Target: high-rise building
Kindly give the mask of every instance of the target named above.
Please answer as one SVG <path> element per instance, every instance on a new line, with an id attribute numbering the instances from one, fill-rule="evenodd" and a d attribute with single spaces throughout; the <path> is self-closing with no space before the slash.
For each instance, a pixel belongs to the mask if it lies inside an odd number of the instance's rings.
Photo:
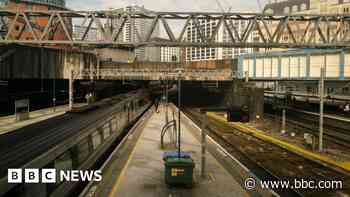
<path id="1" fill-rule="evenodd" d="M 264 11 L 265 13 L 278 15 L 301 14 L 349 14 L 350 6 L 350 0 L 272 0 L 265 6 Z M 303 24 L 298 24 L 294 25 L 291 22 L 291 28 L 293 33 L 296 40 L 302 39 L 305 35 L 304 29 L 306 28 L 307 23 Z M 329 24 L 332 26 L 321 24 L 320 27 L 325 33 L 326 28 L 335 29 L 339 29 L 335 24 Z M 281 39 L 285 42 L 290 42 L 292 38 L 286 32 Z M 339 33 L 339 39 L 346 33 L 349 26 L 345 24 L 343 31 Z M 316 33 L 313 38 L 316 41 L 321 40 L 320 34 Z M 269 24 L 272 30 L 276 28 L 277 23 L 273 24 Z M 272 51 L 280 50 L 284 51 L 286 49 L 267 49 Z M 310 27 L 311 30 L 316 27 Z M 310 30 L 309 33 L 313 33 Z"/>
<path id="2" fill-rule="evenodd" d="M 121 34 L 117 39 L 118 41 L 125 42 L 135 42 L 139 41 L 138 38 L 139 35 L 143 41 L 150 30 L 152 25 L 153 19 L 139 19 L 135 19 L 127 20 L 125 24 L 124 28 Z M 135 55 L 138 61 L 156 61 L 157 57 L 156 57 L 152 55 L 152 51 L 146 51 L 149 50 L 153 50 L 143 47 L 142 47 L 135 50 Z M 142 6 L 127 6 L 127 7 L 119 9 L 114 10 L 112 11 L 119 12 L 117 11 L 137 12 L 152 13 L 152 11 L 146 9 Z M 117 28 L 119 28 L 122 22 L 121 19 L 113 19 L 109 22 L 109 26 L 112 27 L 111 31 L 113 31 Z M 152 35 L 152 37 L 158 37 L 160 33 L 159 25 L 157 25 Z"/>
<path id="3" fill-rule="evenodd" d="M 268 4 L 265 6 L 264 11 L 266 13 L 279 15 L 280 14 L 344 14 L 349 13 L 350 4 L 350 0 L 270 0 Z"/>
<path id="4" fill-rule="evenodd" d="M 214 60 L 217 59 L 232 59 L 239 55 L 244 53 L 248 53 L 252 51 L 252 49 L 228 48 L 186 48 L 186 61 Z M 207 38 L 211 38 L 219 21 L 215 20 L 198 20 L 198 24 L 204 35 L 203 36 Z M 187 27 L 186 32 L 186 38 L 185 38 L 187 42 L 199 42 L 201 39 L 200 33 L 197 29 L 195 24 L 192 20 Z M 217 35 L 215 37 L 216 42 L 232 42 L 229 37 L 228 32 L 223 25 L 219 28 Z M 249 23 L 246 21 L 240 21 L 238 22 L 234 22 L 233 25 L 236 28 L 240 35 L 242 35 L 245 28 Z M 252 40 L 254 36 L 252 36 L 247 39 L 248 42 Z"/>
<path id="5" fill-rule="evenodd" d="M 16 8 L 16 9 L 20 8 L 25 9 L 41 10 L 50 9 L 66 9 L 66 1 L 64 0 L 0 0 L 0 5 L 1 7 L 5 7 L 9 9 Z"/>
<path id="6" fill-rule="evenodd" d="M 161 62 L 179 62 L 180 60 L 180 48 L 176 47 L 147 47 L 146 50 L 146 61 Z M 168 39 L 156 37 L 157 38 L 152 38 L 151 41 L 162 42 L 169 42 L 170 40 Z"/>
<path id="7" fill-rule="evenodd" d="M 180 48 L 176 47 L 161 47 L 161 51 L 160 54 L 161 58 L 161 62 L 179 62 L 180 60 Z"/>
<path id="8" fill-rule="evenodd" d="M 99 41 L 103 40 L 102 34 L 98 30 L 96 27 L 90 27 L 89 31 L 87 32 L 84 40 L 89 41 Z M 73 28 L 73 39 L 78 40 L 82 39 L 82 36 L 83 38 L 85 31 L 86 33 L 87 26 L 78 25 L 74 25 Z"/>
<path id="9" fill-rule="evenodd" d="M 267 3 L 264 9 L 264 12 L 270 14 L 280 15 L 293 13 L 305 11 L 310 9 L 310 0 L 270 0 L 268 4 Z"/>
<path id="10" fill-rule="evenodd" d="M 214 48 L 187 48 L 186 51 L 186 61 L 197 61 L 202 60 L 219 59 L 219 56 L 218 49 Z M 197 29 L 195 24 L 192 20 L 187 27 L 186 32 L 186 38 L 185 38 L 187 42 L 197 42 L 201 41 L 201 37 L 200 33 Z M 204 36 L 209 37 L 212 35 L 217 24 L 217 21 L 205 20 L 198 20 L 198 24 L 203 32 Z M 219 32 L 214 40 L 218 40 L 220 33 Z"/>
<path id="11" fill-rule="evenodd" d="M 242 54 L 250 53 L 254 50 L 251 48 L 224 48 L 223 51 L 223 59 L 233 59 L 238 56 Z M 243 35 L 244 32 L 247 27 L 248 27 L 249 21 L 245 20 L 240 20 L 242 21 L 233 21 L 233 25 L 236 29 L 239 34 L 239 35 Z M 223 41 L 226 42 L 231 42 L 230 37 L 228 32 L 225 28 L 223 31 Z M 252 41 L 252 40 L 254 36 L 251 36 L 248 40 L 249 42 Z"/>

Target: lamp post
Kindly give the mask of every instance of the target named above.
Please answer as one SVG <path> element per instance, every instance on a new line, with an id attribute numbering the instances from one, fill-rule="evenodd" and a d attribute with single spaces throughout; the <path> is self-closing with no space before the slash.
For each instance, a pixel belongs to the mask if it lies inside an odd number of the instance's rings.
<path id="1" fill-rule="evenodd" d="M 286 133 L 286 106 L 283 106 L 282 113 L 282 126 L 281 133 L 284 134 Z"/>
<path id="2" fill-rule="evenodd" d="M 323 138 L 324 130 L 323 126 L 324 122 L 324 89 L 325 83 L 324 85 L 325 71 L 325 67 L 322 67 L 321 70 L 321 75 L 319 83 L 320 108 L 320 112 L 319 127 L 319 152 L 323 152 Z M 326 62 L 326 57 L 325 60 Z"/>
<path id="3" fill-rule="evenodd" d="M 180 159 L 181 155 L 181 79 L 183 70 L 179 68 L 178 71 L 178 156 Z"/>
<path id="4" fill-rule="evenodd" d="M 56 81 L 54 80 L 56 80 L 54 76 L 53 83 L 53 111 L 56 112 Z"/>
<path id="5" fill-rule="evenodd" d="M 73 107 L 74 97 L 74 86 L 73 88 L 74 82 L 74 70 L 72 69 L 70 73 L 69 84 L 69 108 L 71 111 Z"/>
<path id="6" fill-rule="evenodd" d="M 165 102 L 167 103 L 165 103 L 166 111 L 165 109 L 166 115 L 166 123 L 170 122 L 169 121 L 168 112 L 168 95 L 169 97 L 168 92 L 168 78 L 166 79 L 165 94 L 165 100 L 166 98 Z"/>
<path id="7" fill-rule="evenodd" d="M 202 129 L 201 136 L 201 177 L 204 178 L 206 177 L 206 148 L 207 144 L 206 139 L 207 138 L 206 131 L 206 121 L 207 123 L 206 116 L 206 110 L 202 110 L 202 118 L 201 131 Z"/>

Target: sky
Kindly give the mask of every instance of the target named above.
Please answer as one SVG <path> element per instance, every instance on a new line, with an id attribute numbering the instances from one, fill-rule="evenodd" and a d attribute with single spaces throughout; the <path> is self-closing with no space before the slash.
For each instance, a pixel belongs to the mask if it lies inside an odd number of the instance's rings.
<path id="1" fill-rule="evenodd" d="M 144 5 L 148 9 L 156 11 L 210 11 L 217 12 L 221 10 L 215 0 L 66 0 L 68 8 L 76 10 L 100 10 L 112 8 L 117 8 L 124 7 L 128 5 Z M 258 5 L 257 0 L 220 0 L 220 1 L 224 8 L 228 10 L 232 6 L 232 12 L 239 11 L 252 11 L 250 12 L 258 11 Z M 261 0 L 262 3 L 264 3 L 268 0 Z"/>

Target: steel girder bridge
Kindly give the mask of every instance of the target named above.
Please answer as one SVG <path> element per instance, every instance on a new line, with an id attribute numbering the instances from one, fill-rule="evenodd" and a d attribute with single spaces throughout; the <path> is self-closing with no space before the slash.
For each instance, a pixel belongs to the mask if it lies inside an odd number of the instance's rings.
<path id="1" fill-rule="evenodd" d="M 280 16 L 251 13 L 177 12 L 132 12 L 112 10 L 106 11 L 20 11 L 0 10 L 0 21 L 1 31 L 0 44 L 11 44 L 66 45 L 96 47 L 100 46 L 115 47 L 132 47 L 130 48 L 149 46 L 184 47 L 213 47 L 232 48 L 236 47 L 243 48 L 344 48 L 349 47 L 350 15 L 290 15 Z M 136 39 L 130 42 L 125 42 L 120 38 L 127 25 L 134 24 L 134 20 L 151 20 L 151 28 L 146 32 L 140 32 L 135 25 Z M 166 31 L 167 40 L 159 40 L 151 38 L 155 30 L 159 26 Z M 85 28 L 78 36 L 72 27 L 72 23 L 76 24 L 78 20 Z M 88 39 L 88 33 L 94 29 L 102 38 Z M 204 29 L 205 22 L 212 22 L 215 26 L 208 31 Z M 219 39 L 218 34 L 221 28 L 226 35 L 226 39 Z M 235 24 L 244 20 L 246 24 L 243 29 L 239 28 Z M 186 34 L 189 27 L 196 36 L 192 37 Z M 54 37 L 57 31 L 62 31 L 64 36 Z"/>

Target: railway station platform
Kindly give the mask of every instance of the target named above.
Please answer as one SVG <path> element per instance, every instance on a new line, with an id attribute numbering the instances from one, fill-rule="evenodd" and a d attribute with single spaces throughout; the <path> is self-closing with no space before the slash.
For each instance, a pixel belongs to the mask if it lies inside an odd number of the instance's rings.
<path id="1" fill-rule="evenodd" d="M 164 196 L 181 197 L 189 196 L 194 197 L 210 196 L 213 197 L 218 196 L 222 197 L 231 196 L 249 196 L 243 187 L 234 178 L 211 154 L 207 152 L 207 165 L 206 178 L 201 178 L 200 167 L 201 151 L 201 147 L 200 143 L 192 133 L 191 129 L 185 124 L 181 124 L 182 132 L 182 151 L 190 152 L 195 162 L 196 166 L 194 170 L 194 184 L 193 188 L 170 187 L 165 184 L 165 171 L 164 162 L 162 156 L 165 151 L 172 151 L 167 148 L 163 150 L 160 144 L 160 134 L 165 122 L 165 110 L 160 109 L 160 113 L 151 112 L 152 114 L 143 127 L 135 146 L 128 158 L 125 166 L 119 172 L 113 171 L 120 174 L 114 181 L 109 190 L 109 197 L 115 197 L 119 196 L 128 197 L 137 197 L 141 196 L 146 197 Z"/>
<path id="2" fill-rule="evenodd" d="M 16 123 L 16 119 L 15 115 L 6 116 L 0 117 L 0 135 L 22 128 L 26 126 L 52 118 L 63 114 L 67 111 L 69 110 L 68 105 L 64 105 L 62 106 L 57 106 L 54 111 L 54 108 L 47 108 L 35 111 L 30 112 L 28 120 L 21 121 Z"/>

